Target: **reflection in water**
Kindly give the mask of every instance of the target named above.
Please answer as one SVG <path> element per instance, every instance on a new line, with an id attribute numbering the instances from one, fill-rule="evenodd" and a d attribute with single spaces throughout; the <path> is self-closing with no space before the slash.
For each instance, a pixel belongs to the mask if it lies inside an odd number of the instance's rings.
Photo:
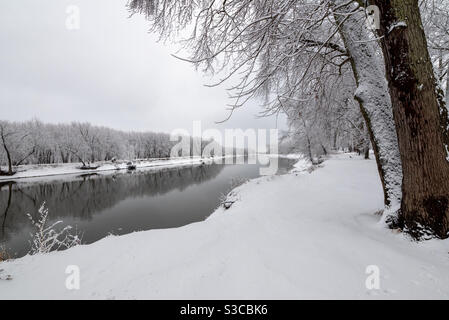
<path id="1" fill-rule="evenodd" d="M 2 211 L 3 215 L 2 222 L 2 226 L 1 230 L 3 235 L 5 235 L 6 218 L 7 220 L 9 210 L 11 206 L 12 198 L 12 191 L 13 185 L 16 183 L 11 181 L 12 182 L 0 182 L 0 191 L 5 185 L 7 188 L 7 199 L 0 198 L 2 200 L 0 203 L 5 203 L 5 207 Z M 4 193 L 0 193 L 1 196 Z"/>
<path id="2" fill-rule="evenodd" d="M 69 224 L 78 228 L 83 234 L 83 243 L 90 243 L 100 239 L 109 233 L 122 234 L 140 230 L 175 227 L 202 220 L 218 206 L 220 194 L 229 191 L 229 183 L 235 177 L 251 178 L 258 177 L 258 165 L 214 165 L 152 170 L 140 170 L 132 172 L 115 172 L 111 174 L 90 174 L 66 179 L 35 183 L 20 183 L 8 182 L 0 183 L 0 210 L 2 226 L 0 233 L 0 242 L 4 243 L 11 254 L 19 256 L 26 254 L 29 247 L 30 222 L 26 214 L 28 213 L 37 219 L 39 206 L 45 201 L 49 211 L 50 222 L 64 220 L 63 225 Z M 280 166 L 285 167 L 290 164 L 280 160 Z"/>

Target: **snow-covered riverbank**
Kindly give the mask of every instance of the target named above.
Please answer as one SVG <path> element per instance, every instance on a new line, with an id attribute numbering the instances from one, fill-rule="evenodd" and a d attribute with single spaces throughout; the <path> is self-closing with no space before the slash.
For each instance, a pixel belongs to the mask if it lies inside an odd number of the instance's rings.
<path id="1" fill-rule="evenodd" d="M 99 168 L 88 170 L 79 169 L 81 163 L 58 164 L 50 165 L 28 165 L 20 166 L 16 174 L 12 176 L 0 176 L 0 181 L 30 178 L 54 176 L 62 175 L 83 174 L 96 173 L 108 171 L 127 170 L 126 161 L 119 163 L 107 163 L 99 164 Z M 207 158 L 195 157 L 191 158 L 186 158 L 159 159 L 151 160 L 139 160 L 134 162 L 136 169 L 156 167 L 163 167 L 191 165 L 208 164 L 217 161 L 221 161 L 225 157 Z"/>
<path id="2" fill-rule="evenodd" d="M 255 179 L 234 190 L 237 200 L 228 211 L 220 207 L 208 220 L 179 228 L 140 232 L 118 237 L 111 236 L 95 243 L 45 255 L 30 256 L 0 264 L 3 275 L 10 274 L 13 280 L 0 280 L 0 299 L 22 298 L 61 299 L 96 298 L 100 299 L 129 298 L 225 298 L 361 298 L 426 298 L 449 299 L 449 241 L 434 240 L 420 243 L 412 242 L 400 234 L 384 228 L 374 213 L 382 208 L 382 192 L 374 161 L 347 155 L 337 155 L 322 164 L 317 170 Z M 80 290 L 66 289 L 66 268 L 70 265 L 78 266 L 80 271 Z M 365 285 L 367 267 L 375 265 L 379 269 L 380 288 L 370 290 Z M 296 170 L 306 169 L 303 165 Z"/>
<path id="3" fill-rule="evenodd" d="M 80 169 L 82 163 L 55 164 L 39 165 L 23 165 L 16 168 L 16 173 L 11 176 L 0 176 L 0 181 L 10 181 L 27 179 L 38 180 L 57 176 L 89 174 L 96 173 L 103 173 L 121 170 L 127 170 L 126 160 L 116 163 L 107 162 L 95 164 L 100 167 L 88 170 L 84 169 Z M 223 163 L 237 156 L 231 155 L 226 155 L 218 157 L 185 157 L 165 159 L 159 159 L 137 160 L 133 162 L 137 169 L 146 169 L 166 167 L 172 167 L 218 163 Z M 288 159 L 302 159 L 302 155 L 298 154 L 292 154 L 284 155 L 274 154 L 269 157 L 280 157 Z M 240 155 L 236 157 L 244 157 Z M 251 157 L 258 157 L 254 155 Z"/>

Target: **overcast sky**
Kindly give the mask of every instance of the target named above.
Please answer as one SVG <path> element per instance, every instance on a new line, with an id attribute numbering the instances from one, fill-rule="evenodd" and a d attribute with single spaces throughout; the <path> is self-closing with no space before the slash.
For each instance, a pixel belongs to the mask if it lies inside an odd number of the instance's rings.
<path id="1" fill-rule="evenodd" d="M 230 121 L 218 126 L 214 122 L 226 118 L 226 104 L 230 102 L 225 86 L 209 88 L 203 85 L 211 82 L 210 78 L 196 71 L 190 64 L 173 58 L 169 53 L 175 53 L 176 47 L 156 42 L 157 36 L 148 33 L 148 24 L 142 16 L 135 15 L 131 19 L 126 9 L 126 0 L 22 0 L 18 1 L 1 1 L 0 9 L 0 120 L 28 120 L 35 117 L 45 122 L 60 122 L 85 121 L 122 130 L 155 131 L 169 132 L 177 127 L 191 130 L 193 120 L 201 120 L 204 128 L 285 128 L 285 122 L 283 118 L 276 121 L 276 117 L 257 119 L 256 114 L 260 111 L 259 102 L 253 101 L 234 114 Z M 66 27 L 68 5 L 76 5 L 80 10 L 80 30 L 69 30 Z"/>

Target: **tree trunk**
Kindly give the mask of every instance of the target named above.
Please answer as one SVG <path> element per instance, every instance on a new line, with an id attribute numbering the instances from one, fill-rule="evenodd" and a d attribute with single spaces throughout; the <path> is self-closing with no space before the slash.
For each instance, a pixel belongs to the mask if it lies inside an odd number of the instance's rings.
<path id="1" fill-rule="evenodd" d="M 449 65 L 447 68 L 448 70 L 446 72 L 446 90 L 445 95 L 446 101 L 445 99 L 446 105 L 446 109 L 448 109 L 449 107 Z"/>
<path id="2" fill-rule="evenodd" d="M 358 102 L 368 130 L 376 161 L 378 170 L 384 193 L 384 201 L 387 208 L 385 218 L 389 219 L 398 210 L 402 195 L 401 190 L 402 172 L 397 137 L 391 107 L 391 102 L 385 77 L 384 67 L 381 59 L 376 51 L 377 43 L 369 40 L 372 35 L 365 25 L 365 13 L 361 10 L 349 16 L 357 7 L 355 3 L 345 6 L 341 6 L 348 2 L 344 0 L 335 0 L 334 4 L 338 7 L 334 13 L 335 19 L 339 25 L 339 32 L 344 42 L 351 59 L 351 64 L 357 87 L 355 98 Z"/>
<path id="3" fill-rule="evenodd" d="M 327 150 L 323 144 L 321 144 L 321 147 L 323 151 L 323 154 L 326 155 L 328 154 Z"/>
<path id="4" fill-rule="evenodd" d="M 333 140 L 333 150 L 337 150 L 337 142 L 338 132 L 338 128 L 337 128 L 334 133 Z"/>
<path id="5" fill-rule="evenodd" d="M 8 148 L 7 147 L 4 135 L 3 129 L 2 128 L 1 135 L 2 141 L 4 150 L 5 150 L 7 156 L 8 164 L 8 175 L 13 175 L 12 162 L 11 156 Z"/>
<path id="6" fill-rule="evenodd" d="M 447 128 L 442 129 L 443 123 L 447 123 L 447 111 L 437 85 L 427 47 L 427 43 L 423 29 L 417 0 L 396 0 L 384 1 L 376 0 L 372 2 L 380 8 L 380 28 L 378 32 L 384 57 L 387 77 L 398 138 L 403 170 L 403 195 L 398 224 L 416 238 L 429 234 L 442 238 L 448 237 L 449 195 L 449 165 L 447 159 L 447 146 L 443 144 L 447 137 Z M 445 117 L 441 114 L 445 109 Z"/>
<path id="7" fill-rule="evenodd" d="M 308 131 L 304 118 L 302 118 L 303 126 L 304 126 L 305 134 L 307 142 L 307 148 L 308 156 L 311 162 L 313 163 L 313 158 L 311 146 L 311 142 Z"/>
<path id="8" fill-rule="evenodd" d="M 8 175 L 13 175 L 12 162 L 11 156 L 9 151 L 6 145 L 7 144 L 4 144 L 4 148 L 6 152 L 8 161 Z"/>
<path id="9" fill-rule="evenodd" d="M 367 159 L 371 159 L 369 158 L 370 144 L 370 137 L 368 129 L 366 125 L 365 125 L 363 129 L 364 131 L 364 143 L 365 141 L 364 148 L 364 158 Z"/>
<path id="10" fill-rule="evenodd" d="M 311 143 L 308 135 L 306 136 L 307 140 L 307 146 L 308 156 L 311 162 L 313 162 L 313 158 L 311 148 Z"/>
<path id="11" fill-rule="evenodd" d="M 369 147 L 365 147 L 364 156 L 365 159 L 369 159 Z"/>

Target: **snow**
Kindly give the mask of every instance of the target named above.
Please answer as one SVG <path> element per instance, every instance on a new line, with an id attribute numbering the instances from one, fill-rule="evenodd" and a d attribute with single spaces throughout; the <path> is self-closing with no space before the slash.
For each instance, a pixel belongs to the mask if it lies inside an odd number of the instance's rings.
<path id="1" fill-rule="evenodd" d="M 449 299 L 449 272 L 449 240 L 432 240 L 418 243 L 410 240 L 404 235 L 385 228 L 374 213 L 383 208 L 383 195 L 374 160 L 366 160 L 354 155 L 339 154 L 324 162 L 317 169 L 279 176 L 262 177 L 248 182 L 232 191 L 239 195 L 238 200 L 227 210 L 219 208 L 205 221 L 174 229 L 144 231 L 122 236 L 111 236 L 90 245 L 79 246 L 60 252 L 25 257 L 0 264 L 3 274 L 12 276 L 12 280 L 0 280 L 0 299 L 30 298 L 49 299 L 121 299 L 142 298 L 201 299 L 268 299 L 331 298 L 380 299 L 426 298 Z M 80 267 L 80 290 L 66 290 L 66 269 L 70 265 Z M 371 265 L 378 266 L 380 274 L 380 288 L 369 290 L 365 285 L 368 275 L 365 270 Z"/>
<path id="2" fill-rule="evenodd" d="M 276 156 L 288 159 L 292 159 L 294 160 L 299 159 L 303 159 L 304 157 L 304 155 L 299 153 L 291 153 L 287 154 L 282 154 L 276 155 Z"/>
<path id="3" fill-rule="evenodd" d="M 449 163 L 449 146 L 447 145 L 445 145 L 446 155 L 446 159 Z"/>
<path id="4" fill-rule="evenodd" d="M 54 176 L 62 175 L 77 174 L 101 173 L 102 172 L 120 170 L 127 170 L 127 160 L 117 164 L 109 163 L 104 163 L 99 168 L 90 170 L 80 170 L 81 163 L 60 164 L 50 165 L 30 165 L 20 166 L 18 172 L 12 176 L 0 176 L 0 181 L 5 180 L 9 181 L 19 179 Z M 220 161 L 229 156 L 224 156 L 222 157 L 209 158 L 193 157 L 185 157 L 165 159 L 145 160 L 139 160 L 134 162 L 136 169 L 159 167 L 164 167 L 185 165 L 194 164 L 200 164 L 204 162 L 206 164 L 216 161 Z"/>
<path id="5" fill-rule="evenodd" d="M 400 22 L 393 23 L 393 24 L 389 26 L 387 33 L 389 33 L 395 29 L 396 28 L 401 27 L 405 27 L 403 28 L 407 27 L 407 26 L 406 22 L 402 21 L 398 21 Z"/>
<path id="6" fill-rule="evenodd" d="M 289 172 L 295 173 L 299 172 L 303 172 L 311 168 L 312 164 L 310 160 L 306 157 L 302 155 L 301 154 L 298 158 L 297 156 L 297 162 L 293 165 L 293 169 Z"/>

